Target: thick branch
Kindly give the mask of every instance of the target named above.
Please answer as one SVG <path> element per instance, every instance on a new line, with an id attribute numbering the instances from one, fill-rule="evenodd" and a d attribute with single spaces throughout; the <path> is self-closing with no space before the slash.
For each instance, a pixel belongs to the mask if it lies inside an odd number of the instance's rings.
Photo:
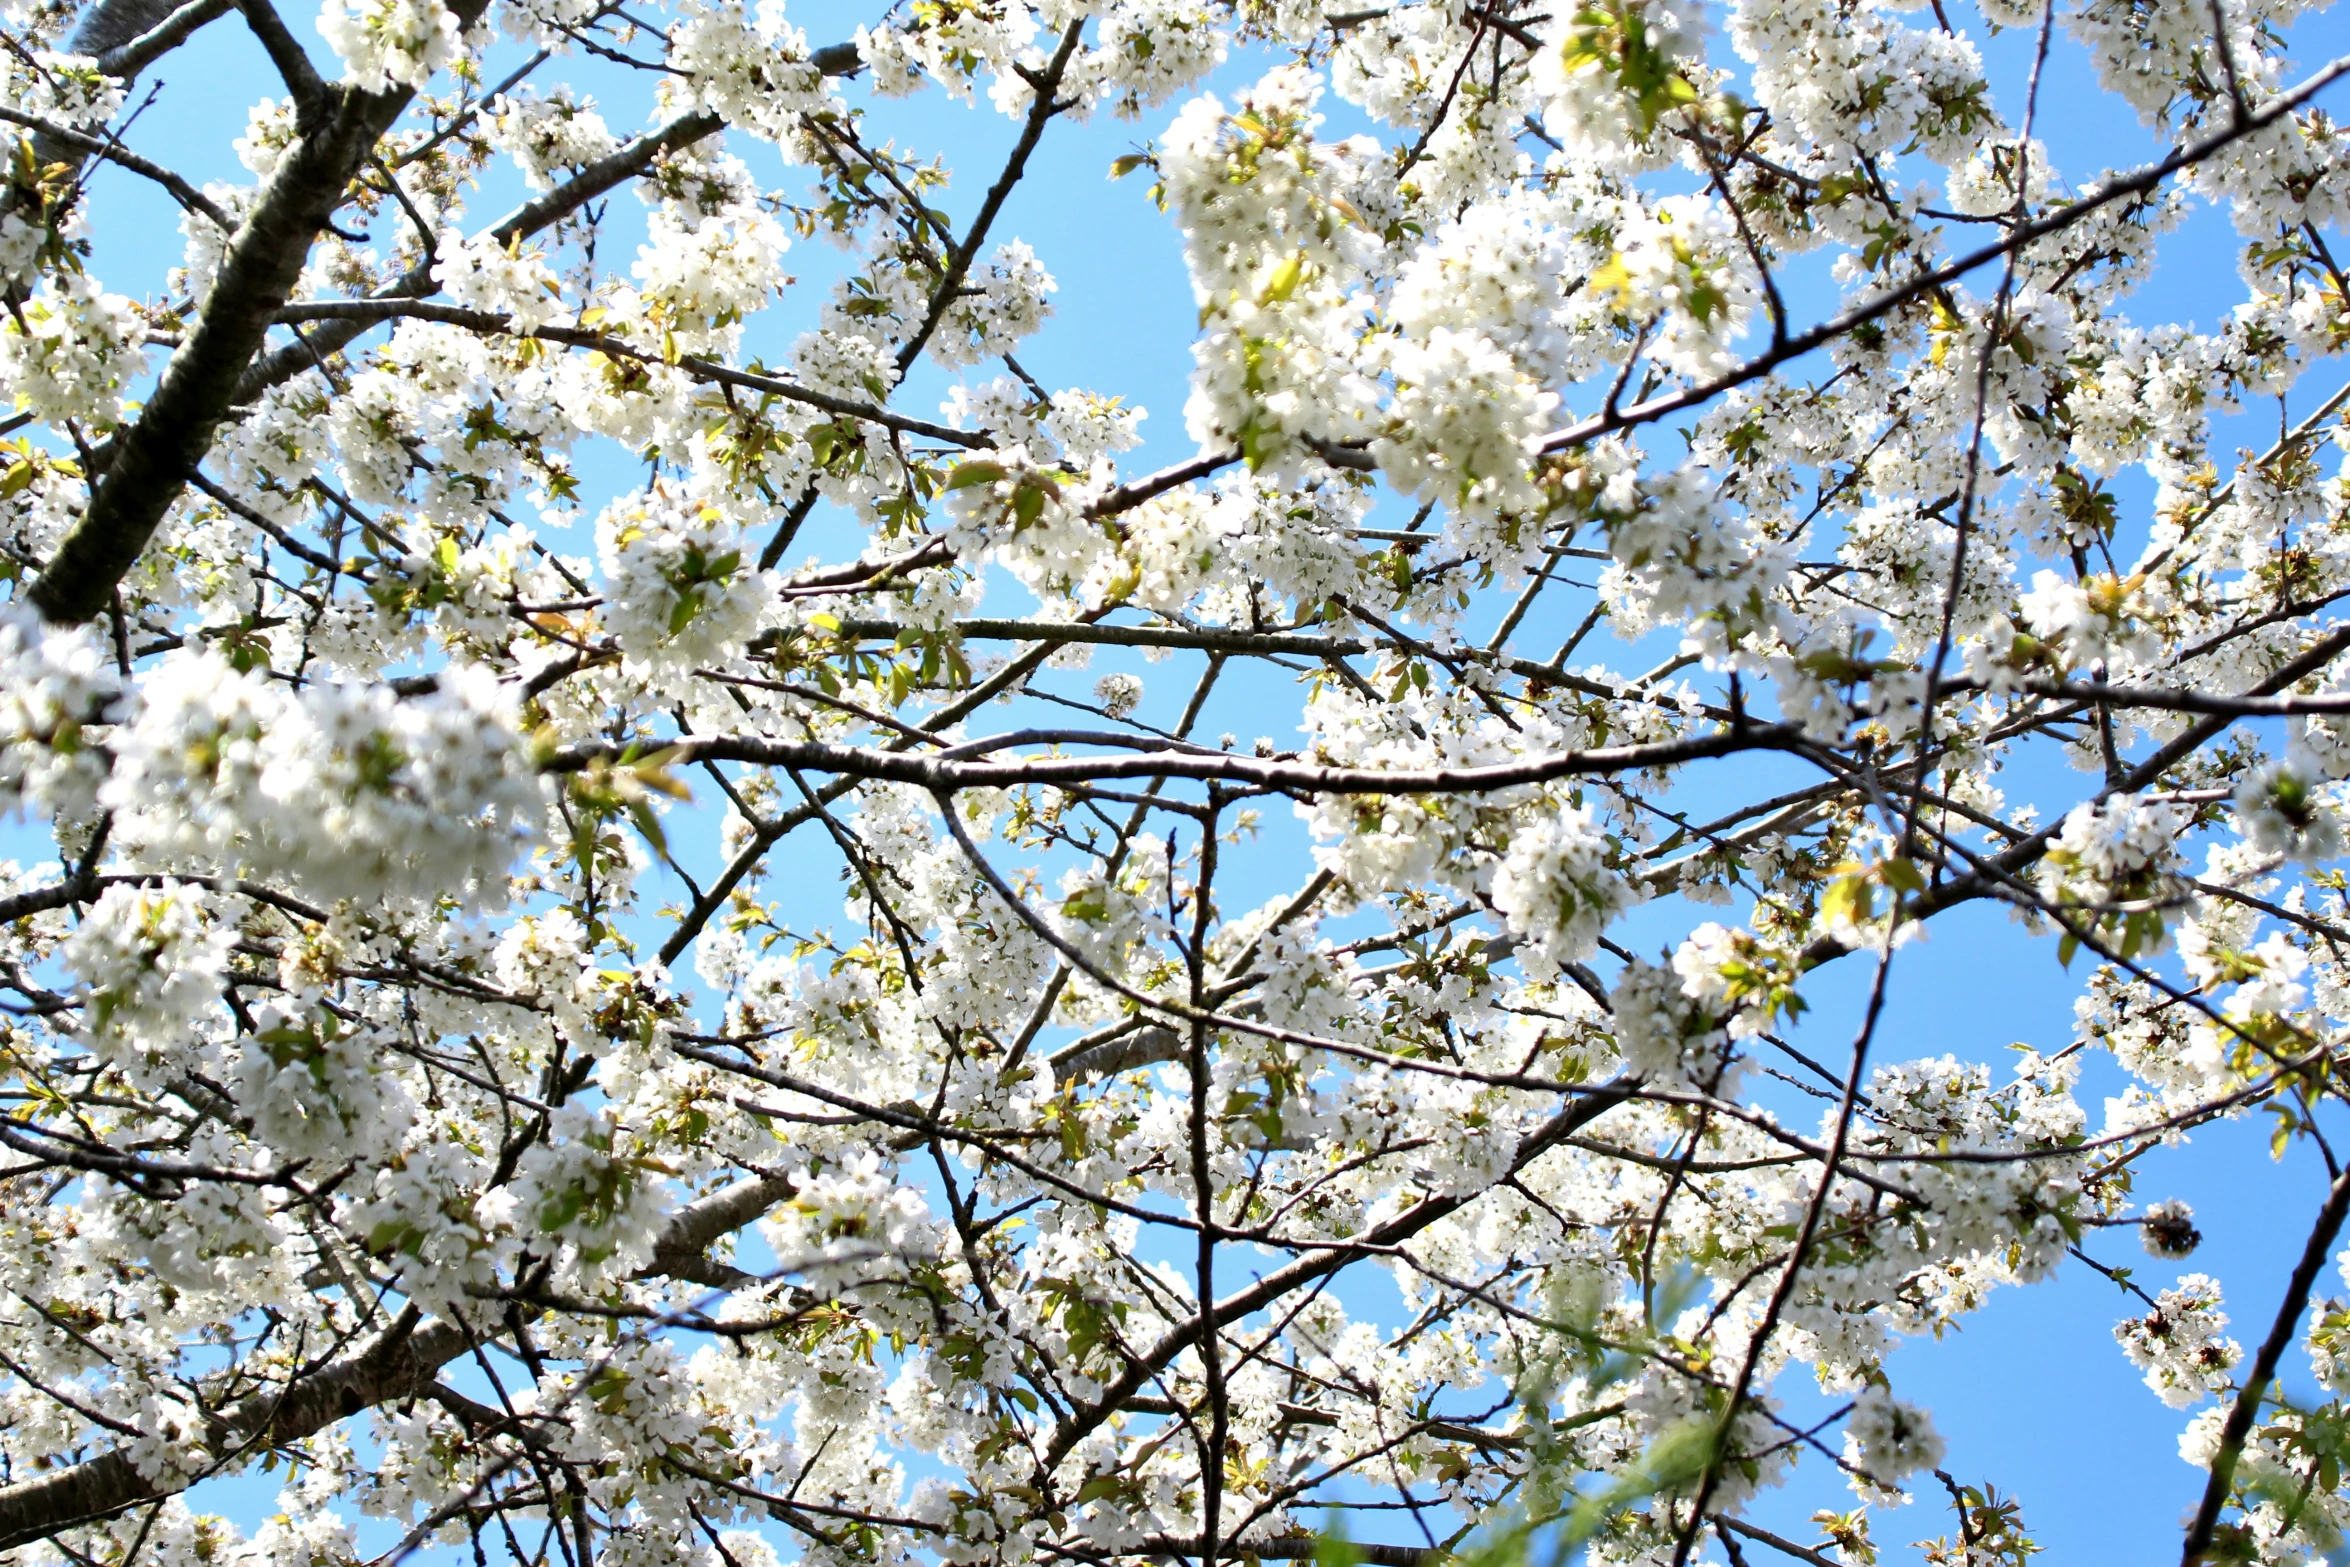
<path id="1" fill-rule="evenodd" d="M 368 1407 L 410 1396 L 429 1385 L 441 1366 L 465 1351 L 470 1341 L 464 1331 L 452 1323 L 434 1322 L 408 1332 L 389 1330 L 357 1354 L 329 1365 L 287 1389 L 258 1392 L 229 1406 L 215 1419 L 210 1445 L 216 1452 L 301 1439 Z M 184 1489 L 184 1483 L 157 1483 L 144 1478 L 119 1449 L 86 1462 L 0 1489 L 0 1549 L 12 1549 L 77 1525 L 101 1521 L 128 1508 Z"/>
<path id="2" fill-rule="evenodd" d="M 2335 1179 L 2308 1237 L 2267 1336 L 2225 1422 L 2204 1493 L 2184 1542 L 2182 1567 L 2200 1567 L 2212 1543 L 2219 1516 L 2231 1491 L 2236 1465 L 2283 1354 L 2293 1340 L 2319 1271 L 2323 1268 L 2346 1216 L 2350 1216 L 2350 1170 Z"/>
<path id="3" fill-rule="evenodd" d="M 1083 732 L 1022 734 L 955 749 L 965 754 L 920 756 L 893 751 L 749 736 L 686 738 L 670 751 L 674 762 L 734 761 L 912 784 L 934 791 L 1091 783 L 1132 778 L 1223 782 L 1298 793 L 1355 794 L 1480 793 L 1575 777 L 1624 773 L 1753 751 L 1794 749 L 1801 733 L 1797 725 L 1777 724 L 1727 728 L 1682 740 L 1571 751 L 1482 767 L 1383 770 L 1241 756 L 1198 748 L 1156 749 L 1123 755 L 1077 757 L 1055 756 L 1001 762 L 963 759 L 978 745 L 1063 744 L 1130 746 L 1138 743 L 1128 735 Z M 564 748 L 548 760 L 547 770 L 557 774 L 582 771 L 597 761 L 617 759 L 624 748 L 617 744 L 591 743 Z"/>
<path id="4" fill-rule="evenodd" d="M 27 595 L 48 621 L 67 625 L 88 621 L 104 609 L 210 446 L 215 430 L 232 405 L 237 386 L 303 270 L 311 246 L 343 199 L 349 180 L 414 94 L 410 88 L 376 93 L 337 92 L 317 132 L 301 137 L 287 154 L 229 249 L 198 320 L 164 370 L 142 412 L 120 436 L 84 511 Z M 470 0 L 458 8 L 460 25 L 471 25 L 487 0 Z"/>
<path id="5" fill-rule="evenodd" d="M 208 1444 L 216 1455 L 299 1440 L 366 1409 L 416 1395 L 429 1388 L 444 1366 L 470 1349 L 476 1340 L 457 1324 L 435 1320 L 404 1332 L 397 1324 L 356 1353 L 336 1361 L 282 1389 L 266 1389 L 233 1402 L 214 1419 Z M 119 1450 L 0 1489 L 0 1550 L 12 1549 L 184 1489 L 186 1482 L 149 1482 Z M 712 1242 L 752 1221 L 790 1192 L 783 1181 L 762 1178 L 741 1182 L 683 1208 L 670 1218 L 654 1250 L 654 1270 L 690 1277 Z"/>
<path id="6" fill-rule="evenodd" d="M 233 0 L 190 0 L 147 25 L 143 32 L 124 34 L 118 44 L 98 44 L 95 36 L 86 42 L 78 31 L 74 47 L 86 52 L 97 43 L 99 68 L 111 77 L 128 80 L 186 40 L 198 29 L 232 9 Z M 149 0 L 141 4 L 120 6 L 121 22 L 145 18 L 158 8 Z M 94 11 L 82 30 L 87 31 L 100 13 Z M 111 34 L 117 29 L 112 25 L 103 30 Z"/>

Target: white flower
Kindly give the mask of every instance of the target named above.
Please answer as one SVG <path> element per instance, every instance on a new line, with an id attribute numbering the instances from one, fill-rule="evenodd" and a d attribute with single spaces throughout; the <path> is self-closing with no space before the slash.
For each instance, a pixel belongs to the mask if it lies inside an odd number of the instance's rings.
<path id="1" fill-rule="evenodd" d="M 146 1093 L 161 1091 L 199 1060 L 207 1029 L 207 1014 L 220 1006 L 222 981 L 237 938 L 233 906 L 224 910 L 201 884 L 165 881 L 152 887 L 118 884 L 107 889 L 78 926 L 61 956 L 89 987 L 83 1001 L 84 1028 L 95 1053 Z"/>
<path id="2" fill-rule="evenodd" d="M 1177 116 L 1160 153 L 1166 199 L 1184 233 L 1186 258 L 1206 331 L 1194 346 L 1195 370 L 1186 426 L 1202 444 L 1239 445 L 1254 466 L 1297 457 L 1299 437 L 1341 441 L 1365 435 L 1377 392 L 1355 364 L 1347 291 L 1365 256 L 1367 240 L 1338 204 L 1374 154 L 1368 142 L 1321 143 L 1314 138 L 1319 82 L 1302 68 L 1284 66 L 1245 91 L 1233 112 L 1212 97 L 1195 100 Z"/>
<path id="3" fill-rule="evenodd" d="M 144 326 L 130 300 L 103 292 L 87 274 L 71 273 L 48 278 L 38 292 L 0 316 L 0 385 L 12 393 L 16 407 L 45 420 L 111 425 L 121 416 L 123 391 L 139 372 Z"/>
<path id="4" fill-rule="evenodd" d="M 688 78 L 692 95 L 701 105 L 767 139 L 789 146 L 796 144 L 802 115 L 829 110 L 832 104 L 828 81 L 810 60 L 806 35 L 785 21 L 780 0 L 761 0 L 755 5 L 705 3 L 686 4 L 670 38 L 670 64 Z"/>
<path id="5" fill-rule="evenodd" d="M 599 564 L 607 582 L 609 624 L 628 657 L 656 676 L 674 675 L 703 665 L 724 664 L 739 653 L 756 628 L 773 592 L 769 579 L 745 558 L 749 547 L 738 530 L 709 503 L 696 504 L 658 491 L 617 500 L 596 519 Z"/>
<path id="6" fill-rule="evenodd" d="M 808 1173 L 796 1181 L 792 1202 L 776 1210 L 762 1227 L 767 1243 L 783 1267 L 803 1277 L 819 1280 L 888 1274 L 907 1259 L 935 1255 L 940 1234 L 920 1196 L 893 1181 L 874 1154 L 865 1154 L 838 1168 Z"/>
<path id="7" fill-rule="evenodd" d="M 2067 581 L 2053 572 L 2038 572 L 2021 605 L 2027 625 L 2040 640 L 2061 645 L 2074 666 L 2112 658 L 2144 659 L 2155 645 L 2145 623 L 2147 590 L 2137 578 L 2119 581 L 2110 576 L 2092 577 L 2080 582 Z"/>
<path id="8" fill-rule="evenodd" d="M 1399 338 L 1388 347 L 1386 361 L 1397 386 L 1390 413 L 1396 427 L 1410 435 L 1383 437 L 1375 447 L 1382 466 L 1402 490 L 1475 512 L 1539 509 L 1542 493 L 1531 477 L 1532 464 L 1559 400 L 1503 349 L 1484 336 L 1440 325 L 1423 341 Z"/>
<path id="9" fill-rule="evenodd" d="M 1703 9 L 1687 0 L 1630 0 L 1626 3 L 1590 7 L 1552 21 L 1544 47 L 1535 57 L 1535 88 L 1544 104 L 1545 127 L 1577 156 L 1605 155 L 1648 135 L 1657 114 L 1678 101 L 1669 84 L 1700 55 L 1704 26 Z"/>
<path id="10" fill-rule="evenodd" d="M 2217 1282 L 2204 1274 L 2183 1277 L 2176 1288 L 2160 1292 L 2156 1306 L 2143 1317 L 2126 1319 L 2113 1330 L 2130 1361 L 2144 1372 L 2146 1383 L 2172 1408 L 2185 1408 L 2206 1396 L 2230 1388 L 2230 1371 L 2242 1357 L 2240 1345 L 2221 1336 L 2229 1318 L 2219 1309 L 2222 1296 Z"/>
<path id="11" fill-rule="evenodd" d="M 1112 719 L 1124 719 L 1138 707 L 1143 697 L 1144 689 L 1141 679 L 1129 673 L 1111 673 L 1100 678 L 1095 687 L 1096 700 Z"/>
<path id="12" fill-rule="evenodd" d="M 421 1305 L 436 1311 L 463 1304 L 466 1287 L 492 1284 L 498 1259 L 493 1248 L 511 1203 L 486 1190 L 491 1172 L 482 1160 L 452 1140 L 435 1140 L 406 1151 L 396 1161 L 375 1169 L 370 1186 L 341 1196 L 338 1221 L 372 1253 L 399 1269 L 401 1288 Z"/>
<path id="13" fill-rule="evenodd" d="M 2265 854 L 2274 854 L 2315 867 L 2340 856 L 2345 844 L 2340 816 L 2314 758 L 2298 751 L 2256 766 L 2239 785 L 2234 796 L 2238 829 L 2250 844 Z"/>
<path id="14" fill-rule="evenodd" d="M 2028 209 L 2037 207 L 2049 189 L 2052 166 L 2047 148 L 2037 139 L 2021 146 L 2013 138 L 1987 138 L 1964 164 L 1950 172 L 1949 205 L 1958 212 L 1974 216 L 1997 216 L 2015 209 L 2020 199 Z"/>
<path id="15" fill-rule="evenodd" d="M 976 364 L 1008 352 L 1038 330 L 1052 312 L 1046 297 L 1058 288 L 1026 243 L 1014 240 L 999 247 L 987 261 L 972 268 L 964 286 L 964 293 L 949 307 L 929 345 L 929 353 L 943 365 L 958 366 Z"/>
<path id="16" fill-rule="evenodd" d="M 103 720 L 120 687 L 116 670 L 89 628 L 51 628 L 29 606 L 13 603 L 0 607 L 0 813 L 24 806 L 76 816 L 86 815 L 103 771 L 103 758 L 92 753 L 83 739 L 84 726 Z"/>
<path id="17" fill-rule="evenodd" d="M 512 1190 L 518 1219 L 560 1250 L 566 1273 L 588 1282 L 626 1277 L 649 1261 L 654 1237 L 653 1222 L 669 1205 L 657 1170 L 638 1148 L 638 1135 L 611 1115 L 573 1102 L 555 1113 L 546 1138 L 526 1152 Z"/>
<path id="18" fill-rule="evenodd" d="M 456 15 L 439 0 L 325 0 L 317 28 L 346 64 L 346 79 L 361 91 L 380 92 L 396 86 L 419 87 L 456 56 L 460 41 Z"/>
<path id="19" fill-rule="evenodd" d="M 1649 211 L 1631 216 L 1618 235 L 1616 256 L 1595 280 L 1617 311 L 1637 322 L 1655 321 L 1657 359 L 1671 369 L 1694 378 L 1715 373 L 1729 366 L 1729 347 L 1742 333 L 1759 293 L 1750 279 L 1733 220 L 1711 199 L 1694 195 L 1667 197 Z"/>
<path id="20" fill-rule="evenodd" d="M 1672 970 L 1637 960 L 1627 963 L 1609 999 L 1613 1031 L 1627 1071 L 1659 1086 L 1725 1093 L 1734 1091 L 1735 1083 L 1729 1034 Z"/>
<path id="21" fill-rule="evenodd" d="M 664 211 L 651 218 L 651 232 L 632 269 L 650 316 L 681 350 L 697 351 L 730 342 L 732 329 L 767 303 L 773 290 L 782 280 L 781 257 L 789 243 L 778 225 L 756 213 L 732 212 L 689 222 Z"/>
<path id="22" fill-rule="evenodd" d="M 2158 948 L 2166 938 L 2178 838 L 2188 824 L 2185 813 L 2173 804 L 2146 804 L 2132 794 L 2118 794 L 2074 807 L 2037 870 L 2042 893 L 2054 903 L 2087 911 L 2075 917 L 2092 927 L 2116 932 L 2123 957 Z"/>
<path id="23" fill-rule="evenodd" d="M 1147 416 L 1147 409 L 1127 406 L 1121 399 L 1078 390 L 1066 390 L 1054 393 L 1043 421 L 1044 430 L 1060 443 L 1072 464 L 1090 468 L 1098 459 L 1141 445 L 1142 437 L 1138 427 Z"/>
<path id="24" fill-rule="evenodd" d="M 587 165 L 613 151 L 619 145 L 591 98 L 576 98 L 561 88 L 545 95 L 525 86 L 493 100 L 488 110 L 493 136 L 500 148 L 512 157 L 533 189 L 552 189 L 557 173 Z"/>
<path id="25" fill-rule="evenodd" d="M 515 329 L 524 333 L 564 318 L 559 281 L 537 252 L 501 243 L 487 233 L 469 240 L 451 228 L 443 231 L 433 276 L 458 304 L 511 317 Z"/>
<path id="26" fill-rule="evenodd" d="M 1881 1487 L 1892 1488 L 1908 1475 L 1936 1467 L 1941 1462 L 1945 1447 L 1925 1409 L 1895 1399 L 1883 1385 L 1870 1385 L 1857 1394 L 1845 1429 L 1845 1457 Z"/>
<path id="27" fill-rule="evenodd" d="M 240 1102 L 252 1108 L 255 1135 L 287 1160 L 319 1161 L 354 1157 L 370 1163 L 388 1156 L 400 1143 L 416 1110 L 397 1074 L 387 1069 L 389 1040 L 375 1029 L 351 1026 L 322 1004 L 293 998 L 256 1007 L 251 1032 L 241 1039 L 228 1079 Z"/>
<path id="28" fill-rule="evenodd" d="M 460 666 L 442 672 L 431 693 L 402 699 L 383 686 L 310 685 L 291 693 L 208 652 L 168 660 L 144 681 L 132 721 L 116 740 L 117 765 L 100 798 L 121 815 L 118 833 L 160 857 L 286 876 L 325 899 L 451 898 L 478 906 L 504 903 L 506 869 L 537 827 L 539 792 L 527 744 L 514 727 L 510 698 L 486 670 Z"/>
<path id="29" fill-rule="evenodd" d="M 1521 959 L 1534 961 L 1539 972 L 1554 973 L 1561 966 L 1589 958 L 1606 927 L 1637 899 L 1635 892 L 1610 865 L 1610 847 L 1585 808 L 1538 810 L 1513 835 L 1492 880 L 1492 901 L 1515 933 L 1528 938 Z"/>

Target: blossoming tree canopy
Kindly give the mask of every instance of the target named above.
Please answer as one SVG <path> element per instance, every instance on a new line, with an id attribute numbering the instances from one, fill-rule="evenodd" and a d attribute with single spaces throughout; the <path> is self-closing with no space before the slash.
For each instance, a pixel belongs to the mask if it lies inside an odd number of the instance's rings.
<path id="1" fill-rule="evenodd" d="M 2350 982 L 2342 823 L 2350 745 L 2350 493 L 2331 454 L 2350 395 L 2350 149 L 2295 0 L 1418 1 L 1342 11 L 1302 0 L 930 0 L 787 15 L 779 0 L 330 0 L 315 19 L 256 0 L 6 0 L 0 207 L 0 799 L 15 860 L 0 867 L 0 1548 L 26 1564 L 395 1564 L 418 1552 L 571 1567 L 1307 1561 L 1337 1515 L 1358 1561 L 1866 1562 L 1922 1532 L 1932 1562 L 2022 1561 L 2032 1476 L 1937 1474 L 1945 1444 L 1891 1355 L 2013 1286 L 2112 1292 L 2118 1237 L 2184 1259 L 2198 1228 L 2140 1157 L 2256 1111 L 2335 1170 Z M 2274 1278 L 2136 1282 L 2105 1356 L 2177 1410 L 2196 1489 L 2182 1559 L 2308 1562 L 2350 1529 L 2342 1175 L 2274 1198 L 2296 1227 Z M 1184 461 L 1148 468 L 1134 388 L 1049 382 L 1054 258 L 1014 233 L 1022 202 L 1145 198 L 1197 306 Z M 2080 999 L 1996 1072 L 1887 983 L 1938 919 L 2003 905 Z M 173 52 L 233 34 L 277 71 L 215 149 L 144 133 L 139 114 Z M 2155 151 L 2132 167 L 2074 166 L 2042 78 L 2070 50 Z M 2241 265 L 2192 277 L 2196 325 L 2131 308 L 2192 209 L 2232 218 Z M 1008 157 L 958 169 L 919 142 L 923 94 L 1003 117 Z M 106 203 L 162 193 L 185 214 L 171 259 L 96 243 Z M 1029 191 L 1040 145 L 1107 133 L 1126 186 Z M 1846 1496 L 1807 1544 L 1751 1515 L 1781 1485 Z M 2094 1052 L 2131 1085 L 2093 1116 L 2073 1087 Z M 1867 1001 L 1833 1039 L 1804 1002 L 1840 982 Z M 281 1490 L 268 1517 L 215 1514 L 236 1475 Z M 2228 1288 L 2284 1299 L 2229 1337 Z"/>

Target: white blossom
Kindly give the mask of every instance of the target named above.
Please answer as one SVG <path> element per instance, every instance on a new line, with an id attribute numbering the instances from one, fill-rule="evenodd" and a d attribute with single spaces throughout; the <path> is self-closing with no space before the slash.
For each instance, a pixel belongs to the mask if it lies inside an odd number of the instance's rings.
<path id="1" fill-rule="evenodd" d="M 485 669 L 451 669 L 428 695 L 401 699 L 384 687 L 310 686 L 293 695 L 208 653 L 175 660 L 142 687 L 136 713 L 117 739 L 117 765 L 100 798 L 120 816 L 123 837 L 166 861 L 213 860 L 264 874 L 287 874 L 325 898 L 450 897 L 469 903 L 503 903 L 507 866 L 537 826 L 538 796 L 524 739 L 512 728 L 509 700 Z"/>
<path id="2" fill-rule="evenodd" d="M 233 922 L 199 883 L 165 882 L 152 888 L 119 884 L 107 889 L 68 942 L 63 958 L 89 988 L 83 1004 L 85 1027 L 95 1052 L 143 1091 L 158 1091 L 201 1060 L 206 1014 L 217 1007 L 236 934 Z"/>
<path id="3" fill-rule="evenodd" d="M 11 310 L 0 326 L 0 380 L 14 396 L 16 409 L 46 420 L 112 425 L 121 414 L 124 390 L 139 372 L 143 328 L 130 300 L 103 292 L 87 275 L 58 278 Z"/>
<path id="4" fill-rule="evenodd" d="M 1854 1489 L 1819 1549 L 1873 1560 L 1871 1521 L 1947 1457 L 1937 1427 L 2077 1414 L 1966 1331 L 1997 1290 L 2134 1302 L 2115 1339 L 2229 1490 L 2199 1553 L 2301 1567 L 2349 1536 L 2350 1305 L 2310 1290 L 2296 1360 L 2252 1401 L 2215 1277 L 2166 1271 L 2212 1249 L 2255 1268 L 2345 1097 L 2344 829 L 2350 485 L 2340 421 L 2350 140 L 2321 96 L 2307 2 L 1604 0 L 1561 9 L 1257 0 L 921 0 L 852 17 L 783 1 L 324 0 L 322 89 L 261 9 L 1 0 L 0 381 L 0 1143 L 0 1514 L 26 1566 L 335 1567 L 380 1548 L 585 1553 L 606 1567 L 981 1567 L 1287 1557 L 1346 1505 L 1382 1560 L 1553 1518 L 1595 1567 L 1692 1561 L 1768 1487 Z M 2045 1503 L 1996 1451 L 1951 1472 L 1981 1496 L 1927 1560 L 2020 1563 Z M 1933 1335 L 1965 1393 L 1930 1410 L 1895 1395 L 1904 1342 Z M 284 71 L 203 74 L 215 41 L 256 33 Z M 2188 1208 L 2270 1154 L 2257 1213 Z M 1137 394 L 1188 375 L 1172 447 Z M 147 200 L 175 202 L 178 244 L 145 245 Z M 2032 36 L 2064 26 L 2035 101 Z"/>
<path id="5" fill-rule="evenodd" d="M 2142 1317 L 2123 1320 L 2113 1331 L 2129 1360 L 2144 1372 L 2147 1385 L 2171 1408 L 2186 1408 L 2207 1395 L 2229 1388 L 2231 1372 L 2243 1354 L 2236 1341 L 2221 1336 L 2229 1319 L 2220 1309 L 2219 1284 L 2204 1274 L 2183 1277 L 2177 1287 L 2160 1292 L 2155 1306 Z"/>
<path id="6" fill-rule="evenodd" d="M 1879 1486 L 1891 1488 L 1911 1474 L 1939 1466 L 1945 1449 L 1927 1411 L 1896 1399 L 1882 1386 L 1869 1386 L 1856 1397 L 1845 1427 L 1845 1456 Z"/>
<path id="7" fill-rule="evenodd" d="M 345 63 L 348 80 L 361 91 L 383 91 L 396 86 L 420 87 L 457 55 L 459 26 L 456 14 L 439 0 L 334 0 L 326 0 L 318 20 L 318 29 Z"/>

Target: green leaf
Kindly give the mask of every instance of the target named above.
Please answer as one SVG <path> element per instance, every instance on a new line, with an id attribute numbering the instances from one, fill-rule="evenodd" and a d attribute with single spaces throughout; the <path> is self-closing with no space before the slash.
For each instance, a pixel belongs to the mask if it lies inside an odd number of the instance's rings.
<path id="1" fill-rule="evenodd" d="M 1315 1567 L 1359 1567 L 1366 1559 L 1364 1552 L 1346 1537 L 1342 1530 L 1334 1530 L 1316 1539 L 1314 1554 Z"/>
<path id="2" fill-rule="evenodd" d="M 976 485 L 997 483 L 1007 477 L 1009 471 L 1002 463 L 984 459 L 975 459 L 959 463 L 949 472 L 945 487 L 949 492 Z"/>
<path id="3" fill-rule="evenodd" d="M 1016 490 L 1013 501 L 1013 511 L 1016 529 L 1031 526 L 1040 518 L 1046 498 L 1045 491 L 1039 486 L 1023 485 Z"/>
<path id="4" fill-rule="evenodd" d="M 640 798 L 629 802 L 628 808 L 631 819 L 640 833 L 658 853 L 666 854 L 665 832 L 649 801 Z"/>
<path id="5" fill-rule="evenodd" d="M 1293 296 L 1303 280 L 1306 264 L 1305 254 L 1301 250 L 1284 259 L 1270 277 L 1260 298 L 1260 303 L 1273 303 L 1286 302 Z"/>
<path id="6" fill-rule="evenodd" d="M 1821 899 L 1820 916 L 1823 923 L 1833 924 L 1846 919 L 1855 924 L 1862 924 L 1872 917 L 1874 900 L 1867 875 L 1863 872 L 1840 876 L 1831 883 Z"/>

